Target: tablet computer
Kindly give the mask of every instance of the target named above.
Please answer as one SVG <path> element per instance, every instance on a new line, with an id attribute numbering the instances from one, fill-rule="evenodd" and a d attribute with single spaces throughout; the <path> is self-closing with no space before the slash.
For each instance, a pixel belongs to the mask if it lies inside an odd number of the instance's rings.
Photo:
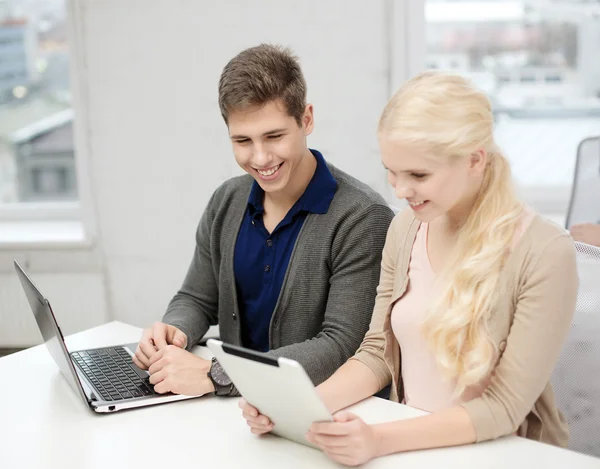
<path id="1" fill-rule="evenodd" d="M 215 339 L 209 339 L 207 345 L 246 401 L 255 407 L 272 421 L 274 425 L 272 433 L 304 445 L 313 446 L 305 437 L 312 423 L 319 421 L 333 421 L 333 417 L 327 409 L 317 393 L 315 387 L 303 368 L 299 363 L 291 359 L 271 357 L 265 354 L 227 344 Z"/>

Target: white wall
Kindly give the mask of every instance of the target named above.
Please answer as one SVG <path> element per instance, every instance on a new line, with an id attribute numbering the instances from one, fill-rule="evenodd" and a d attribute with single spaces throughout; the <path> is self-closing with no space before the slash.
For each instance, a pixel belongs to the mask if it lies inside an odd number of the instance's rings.
<path id="1" fill-rule="evenodd" d="M 264 0 L 215 2 L 158 0 L 69 0 L 73 87 L 76 115 L 75 126 L 78 173 L 86 229 L 92 246 L 74 249 L 3 250 L 0 245 L 0 347 L 32 345 L 40 339 L 11 266 L 13 256 L 24 261 L 41 289 L 50 299 L 67 334 L 113 319 L 143 326 L 159 319 L 182 281 L 193 251 L 195 228 L 211 192 L 225 179 L 239 173 L 217 105 L 217 84 L 222 68 L 237 52 L 265 41 L 290 46 L 300 59 L 308 84 L 308 98 L 315 106 L 316 127 L 308 145 L 322 151 L 327 159 L 392 199 L 379 158 L 375 132 L 377 120 L 391 90 L 417 66 L 422 47 L 407 48 L 400 40 L 412 26 L 406 15 L 416 1 L 317 0 L 289 1 Z"/>
<path id="2" fill-rule="evenodd" d="M 29 345 L 39 342 L 39 335 L 12 270 L 12 257 L 25 261 L 35 281 L 50 300 L 67 334 L 115 319 L 142 326 L 160 318 L 181 283 L 192 254 L 196 225 L 212 191 L 225 179 L 240 172 L 235 163 L 218 108 L 217 83 L 222 67 L 240 50 L 266 41 L 291 46 L 299 57 L 307 79 L 309 101 L 315 105 L 316 129 L 309 139 L 310 146 L 321 150 L 330 161 L 379 190 L 390 202 L 395 200 L 385 181 L 375 136 L 378 117 L 392 91 L 405 79 L 421 69 L 425 49 L 422 0 L 228 0 L 220 3 L 195 0 L 69 0 L 76 143 L 78 170 L 85 226 L 92 246 L 64 249 L 0 250 L 0 347 Z"/>
<path id="3" fill-rule="evenodd" d="M 192 254 L 195 227 L 211 192 L 225 179 L 238 173 L 217 104 L 217 82 L 224 64 L 239 51 L 262 42 L 273 42 L 291 46 L 300 58 L 308 84 L 309 101 L 315 105 L 316 129 L 308 144 L 321 150 L 330 161 L 381 191 L 386 191 L 385 176 L 379 159 L 375 131 L 378 117 L 388 97 L 390 66 L 388 55 L 386 1 L 338 0 L 281 1 L 241 0 L 224 2 L 121 0 L 81 0 L 79 12 L 82 31 L 88 94 L 86 100 L 89 131 L 88 163 L 96 215 L 96 228 L 105 266 L 108 306 L 114 318 L 141 326 L 160 318 L 183 278 Z"/>
<path id="4" fill-rule="evenodd" d="M 64 334 L 70 334 L 102 324 L 110 320 L 106 303 L 105 287 L 101 267 L 101 261 L 96 249 L 42 250 L 21 249 L 17 250 L 0 250 L 0 348 L 27 347 L 41 342 L 41 337 L 21 286 L 12 266 L 12 261 L 15 257 L 28 272 L 36 285 L 50 300 L 54 311 Z"/>

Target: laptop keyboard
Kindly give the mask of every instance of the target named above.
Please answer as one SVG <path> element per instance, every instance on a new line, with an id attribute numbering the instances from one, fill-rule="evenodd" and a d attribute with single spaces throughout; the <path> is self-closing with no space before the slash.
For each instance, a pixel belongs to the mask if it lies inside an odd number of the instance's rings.
<path id="1" fill-rule="evenodd" d="M 157 394 L 149 382 L 149 377 L 141 378 L 133 368 L 131 357 L 122 347 L 75 352 L 71 353 L 72 358 L 79 368 L 100 394 L 105 401 L 112 401 L 142 397 Z"/>

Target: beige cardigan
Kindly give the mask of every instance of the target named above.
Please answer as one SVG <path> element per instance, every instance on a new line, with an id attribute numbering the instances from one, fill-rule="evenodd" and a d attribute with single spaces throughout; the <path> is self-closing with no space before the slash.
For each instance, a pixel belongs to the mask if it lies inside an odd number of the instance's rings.
<path id="1" fill-rule="evenodd" d="M 502 298 L 490 323 L 490 331 L 500 353 L 500 357 L 488 387 L 482 396 L 462 404 L 473 421 L 478 441 L 484 441 L 517 432 L 520 436 L 566 447 L 568 440 L 568 426 L 557 408 L 549 380 L 567 334 L 575 309 L 578 281 L 574 243 L 566 231 L 537 214 L 508 258 L 501 278 Z M 377 378 L 381 390 L 392 381 L 391 400 L 398 402 L 403 398 L 400 364 L 400 348 L 390 326 L 390 315 L 393 304 L 404 294 L 408 281 L 408 268 L 412 246 L 420 223 L 414 216 L 411 209 L 407 209 L 395 217 L 389 229 L 383 253 L 381 273 L 374 310 L 369 330 L 353 359 L 359 360 L 371 369 Z"/>

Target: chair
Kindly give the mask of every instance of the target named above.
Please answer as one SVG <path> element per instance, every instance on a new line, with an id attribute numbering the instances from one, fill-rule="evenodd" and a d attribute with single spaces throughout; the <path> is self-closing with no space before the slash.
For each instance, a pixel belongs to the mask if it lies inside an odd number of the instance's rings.
<path id="1" fill-rule="evenodd" d="M 580 283 L 575 313 L 568 336 L 551 379 L 558 407 L 566 417 L 570 430 L 569 449 L 595 456 L 600 457 L 600 248 L 582 243 L 576 242 L 578 275 Z"/>
<path id="2" fill-rule="evenodd" d="M 566 228 L 568 229 L 573 225 L 584 223 L 600 223 L 600 137 L 593 137 L 583 140 L 578 147 L 571 196 L 566 219 Z"/>

